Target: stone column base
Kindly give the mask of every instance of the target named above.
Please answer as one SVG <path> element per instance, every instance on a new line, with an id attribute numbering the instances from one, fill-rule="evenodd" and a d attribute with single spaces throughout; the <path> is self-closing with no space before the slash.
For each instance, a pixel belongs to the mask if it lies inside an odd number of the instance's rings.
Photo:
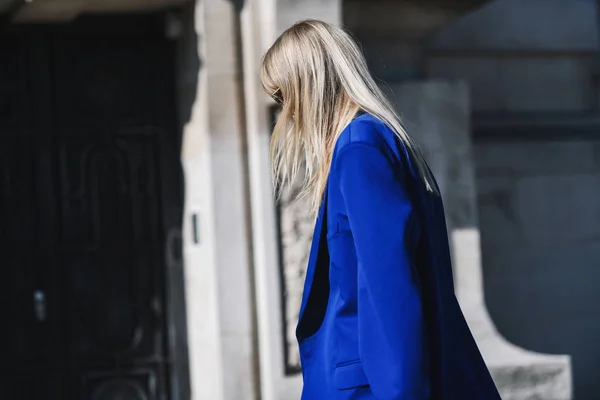
<path id="1" fill-rule="evenodd" d="M 486 361 L 503 400 L 571 400 L 572 382 L 570 357 L 566 355 L 550 355 L 533 353 L 517 347 L 497 337 L 493 337 L 488 340 L 479 340 L 479 347 L 486 356 Z"/>

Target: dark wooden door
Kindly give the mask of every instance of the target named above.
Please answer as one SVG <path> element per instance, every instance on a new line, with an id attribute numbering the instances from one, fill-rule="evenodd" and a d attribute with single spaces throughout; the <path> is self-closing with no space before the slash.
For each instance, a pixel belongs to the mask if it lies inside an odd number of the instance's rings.
<path id="1" fill-rule="evenodd" d="M 45 397 L 47 392 L 55 390 L 52 385 L 61 370 L 50 368 L 49 363 L 60 353 L 52 344 L 52 336 L 47 321 L 58 316 L 48 314 L 51 310 L 41 308 L 47 279 L 47 271 L 57 268 L 57 249 L 53 245 L 55 237 L 51 232 L 55 224 L 56 208 L 45 206 L 44 202 L 52 203 L 48 162 L 52 163 L 49 137 L 35 134 L 35 122 L 32 100 L 35 95 L 30 92 L 27 66 L 29 41 L 24 37 L 1 37 L 0 44 L 0 200 L 1 285 L 3 315 L 1 348 L 2 362 L 0 398 L 36 399 Z"/>
<path id="2" fill-rule="evenodd" d="M 107 19 L 98 24 L 81 22 L 72 26 L 23 28 L 0 37 L 0 242 L 2 246 L 2 292 L 7 304 L 0 399 L 114 400 L 166 399 L 168 391 L 165 286 L 165 213 L 178 194 L 177 177 L 178 141 L 174 121 L 172 47 L 159 30 L 136 30 L 134 21 L 121 31 Z"/>

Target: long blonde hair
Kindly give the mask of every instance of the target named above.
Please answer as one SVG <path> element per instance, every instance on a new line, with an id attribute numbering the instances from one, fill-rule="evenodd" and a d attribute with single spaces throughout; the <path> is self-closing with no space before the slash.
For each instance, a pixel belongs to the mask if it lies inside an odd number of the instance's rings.
<path id="1" fill-rule="evenodd" d="M 436 193 L 436 186 L 420 149 L 405 131 L 397 114 L 370 74 L 364 57 L 358 45 L 346 31 L 334 25 L 316 20 L 305 20 L 294 25 L 282 34 L 265 54 L 261 67 L 260 76 L 264 89 L 269 95 L 278 97 L 282 102 L 282 107 L 271 138 L 271 156 L 274 180 L 279 194 L 284 187 L 294 182 L 302 168 L 305 168 L 305 178 L 301 196 L 307 197 L 312 212 L 319 208 L 327 181 L 334 145 L 339 135 L 360 109 L 378 118 L 395 132 L 409 151 L 428 190 Z"/>

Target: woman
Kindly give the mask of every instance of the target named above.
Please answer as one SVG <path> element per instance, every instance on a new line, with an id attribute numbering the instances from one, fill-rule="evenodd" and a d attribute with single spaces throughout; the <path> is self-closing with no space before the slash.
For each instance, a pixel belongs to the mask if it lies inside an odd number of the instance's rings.
<path id="1" fill-rule="evenodd" d="M 283 106 L 272 136 L 272 156 L 277 184 L 292 182 L 301 168 L 306 168 L 304 193 L 313 209 L 318 212 L 297 331 L 304 379 L 303 400 L 364 399 L 399 400 L 497 400 L 499 396 L 454 296 L 450 257 L 443 209 L 436 183 L 419 149 L 405 131 L 393 109 L 373 80 L 358 46 L 344 30 L 324 22 L 309 20 L 295 25 L 283 33 L 265 55 L 261 70 L 261 78 L 265 91 Z"/>

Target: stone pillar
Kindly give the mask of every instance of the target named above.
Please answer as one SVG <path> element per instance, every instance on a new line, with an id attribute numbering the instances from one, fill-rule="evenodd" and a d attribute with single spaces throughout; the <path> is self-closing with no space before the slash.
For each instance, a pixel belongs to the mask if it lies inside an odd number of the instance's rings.
<path id="1" fill-rule="evenodd" d="M 570 400 L 572 395 L 572 385 L 570 357 L 565 355 L 548 355 L 535 353 L 516 347 L 505 340 L 497 331 L 486 309 L 482 281 L 480 238 L 477 216 L 476 189 L 474 175 L 474 166 L 470 133 L 470 107 L 467 85 L 460 82 L 432 82 L 391 85 L 393 93 L 391 97 L 400 111 L 408 132 L 420 142 L 438 182 L 445 205 L 453 262 L 457 298 L 504 400 Z"/>
<path id="2" fill-rule="evenodd" d="M 222 0 L 202 0 L 197 2 L 195 10 L 195 32 L 189 32 L 197 42 L 198 62 L 188 64 L 188 70 L 180 71 L 185 81 L 196 86 L 195 98 L 191 99 L 189 119 L 185 126 L 182 147 L 182 162 L 185 176 L 184 251 L 187 317 L 192 400 L 251 400 L 257 398 L 257 372 L 255 366 L 256 355 L 254 343 L 251 247 L 249 224 L 246 151 L 241 64 L 239 11 L 234 1 Z"/>

